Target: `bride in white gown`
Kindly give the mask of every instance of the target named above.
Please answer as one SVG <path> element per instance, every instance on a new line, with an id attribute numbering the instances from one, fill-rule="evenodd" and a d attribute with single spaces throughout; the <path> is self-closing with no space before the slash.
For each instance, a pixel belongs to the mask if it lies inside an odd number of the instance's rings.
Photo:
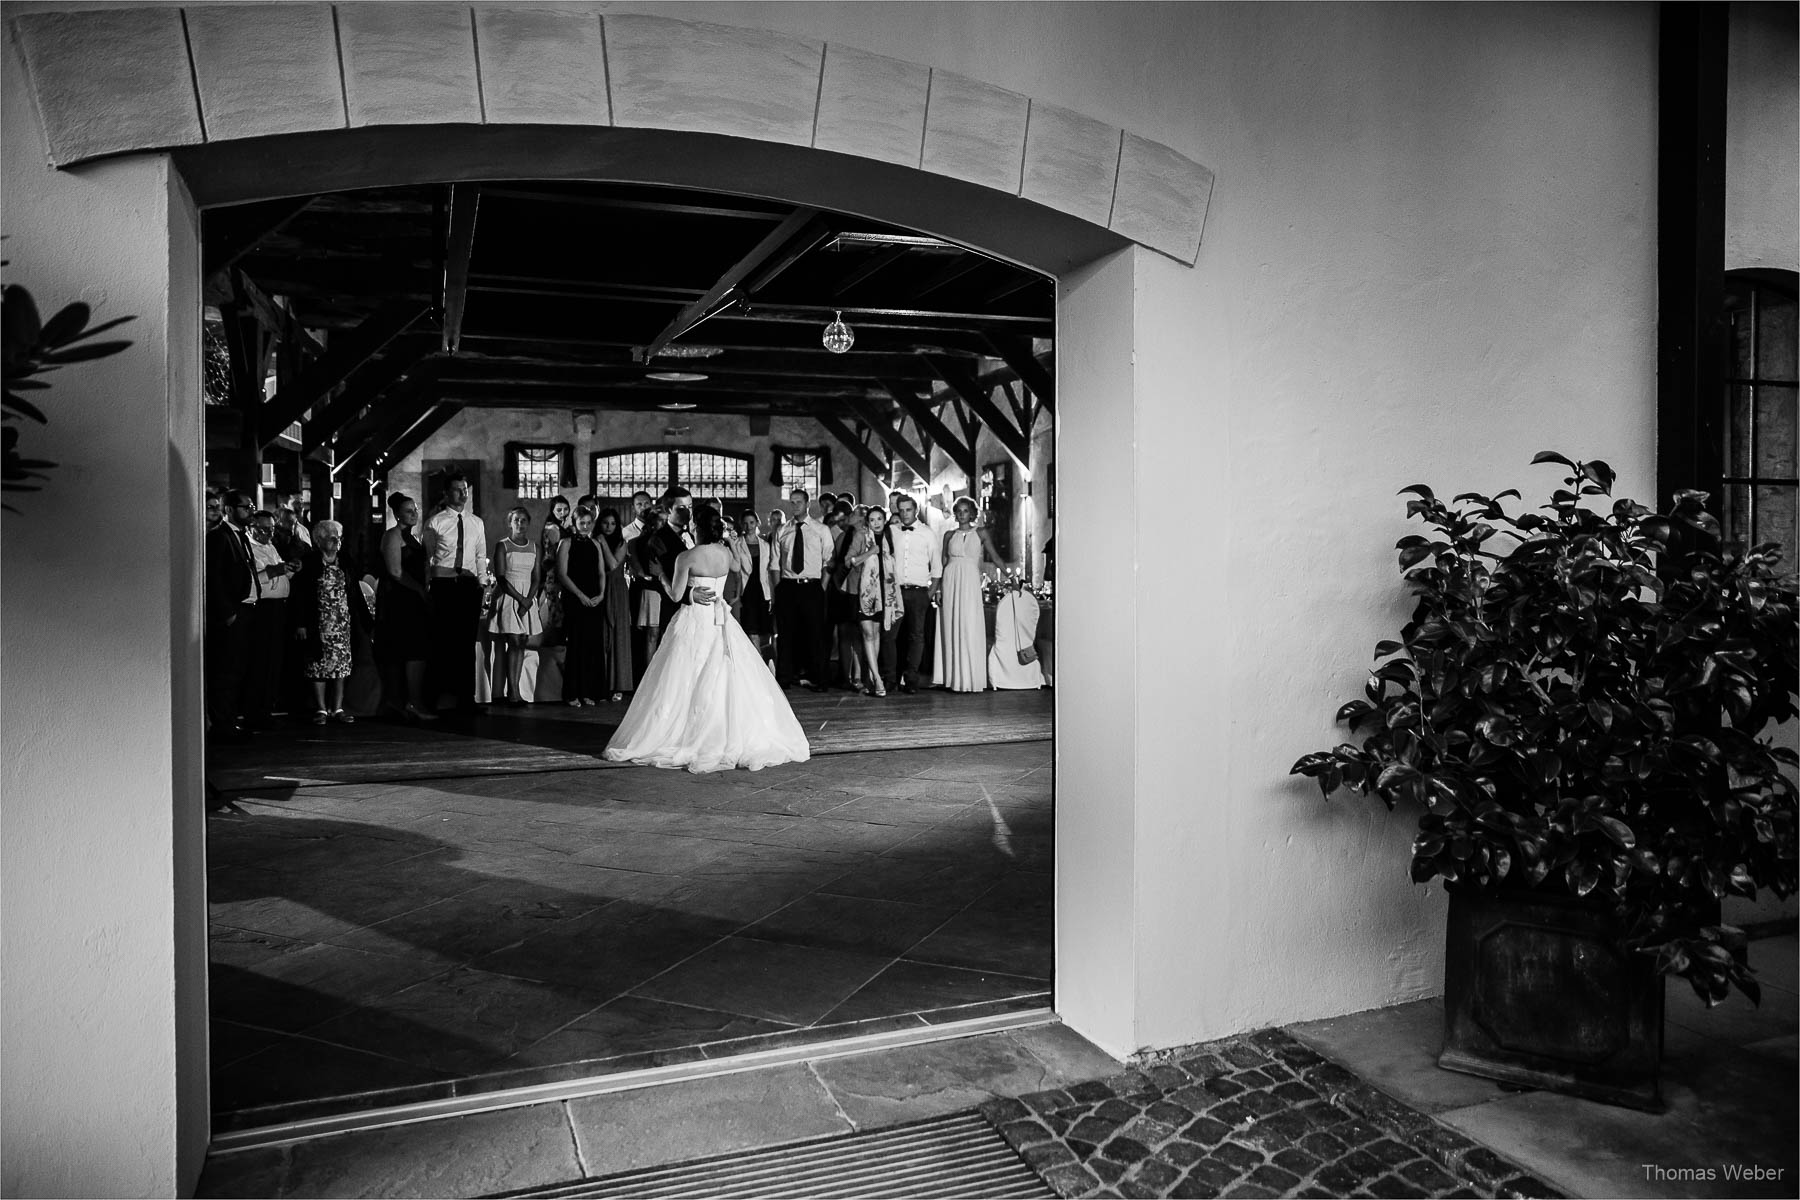
<path id="1" fill-rule="evenodd" d="M 704 506 L 694 515 L 698 545 L 677 555 L 668 593 L 678 597 L 690 586 L 697 590 L 697 602 L 680 607 L 667 627 L 624 716 L 603 754 L 607 760 L 702 772 L 743 768 L 754 770 L 789 762 L 804 762 L 811 756 L 807 740 L 785 697 L 763 659 L 722 600 L 723 584 L 733 565 L 733 554 L 723 543 L 722 517 Z"/>

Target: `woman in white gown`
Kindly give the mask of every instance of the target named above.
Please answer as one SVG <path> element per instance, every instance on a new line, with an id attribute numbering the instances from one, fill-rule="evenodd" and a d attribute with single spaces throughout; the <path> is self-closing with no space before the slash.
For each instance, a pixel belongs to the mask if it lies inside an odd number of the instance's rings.
<path id="1" fill-rule="evenodd" d="M 668 592 L 679 598 L 688 588 L 707 589 L 690 604 L 680 606 L 668 623 L 621 723 L 603 753 L 606 760 L 706 772 L 743 768 L 752 770 L 810 758 L 808 742 L 783 692 L 723 600 L 724 583 L 734 564 L 732 552 L 723 542 L 723 518 L 707 505 L 695 513 L 696 546 L 677 556 Z"/>

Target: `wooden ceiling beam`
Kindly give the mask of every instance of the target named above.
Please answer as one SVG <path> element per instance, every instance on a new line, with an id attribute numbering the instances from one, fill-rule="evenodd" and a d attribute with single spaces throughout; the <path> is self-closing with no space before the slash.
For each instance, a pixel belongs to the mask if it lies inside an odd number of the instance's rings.
<path id="1" fill-rule="evenodd" d="M 931 474 L 929 453 L 914 446 L 872 402 L 858 398 L 847 398 L 844 403 L 895 454 L 914 468 L 922 479 L 929 480 Z"/>
<path id="2" fill-rule="evenodd" d="M 817 217 L 785 246 L 777 256 L 742 284 L 739 290 L 744 296 L 754 297 L 804 256 L 835 235 L 834 225 L 823 215 Z"/>
<path id="3" fill-rule="evenodd" d="M 915 304 L 931 293 L 937 291 L 986 264 L 989 260 L 978 254 L 966 252 L 946 264 L 918 287 L 912 295 Z"/>
<path id="4" fill-rule="evenodd" d="M 267 237 L 280 230 L 310 204 L 314 197 L 303 196 L 207 210 L 204 220 L 202 279 L 209 278 L 229 269 Z"/>
<path id="5" fill-rule="evenodd" d="M 345 433 L 356 443 L 347 454 L 341 454 L 331 469 L 335 478 L 355 479 L 359 470 L 372 468 L 373 462 L 402 435 L 423 417 L 440 400 L 434 389 L 424 384 L 409 380 L 403 391 L 389 394 L 387 401 L 365 420 Z"/>
<path id="6" fill-rule="evenodd" d="M 726 269 L 710 288 L 700 297 L 686 306 L 646 345 L 645 360 L 649 361 L 664 347 L 716 311 L 747 277 L 777 257 L 809 228 L 817 215 L 817 210 L 804 206 L 795 209 L 746 254 Z"/>
<path id="7" fill-rule="evenodd" d="M 983 337 L 1037 400 L 1047 409 L 1053 409 L 1054 380 L 1051 373 L 1033 353 L 1029 339 L 1009 337 L 993 333 L 984 333 Z"/>
<path id="8" fill-rule="evenodd" d="M 832 286 L 831 293 L 834 299 L 843 297 L 853 288 L 905 258 L 909 250 L 904 244 L 888 247 L 869 257 L 866 261 L 843 276 Z"/>
<path id="9" fill-rule="evenodd" d="M 947 452 L 955 464 L 972 480 L 976 475 L 976 452 L 973 444 L 954 434 L 910 385 L 898 378 L 884 377 L 880 381 L 902 410 L 912 417 L 917 426 Z"/>
<path id="10" fill-rule="evenodd" d="M 283 389 L 262 407 L 258 423 L 258 435 L 265 446 L 357 369 L 361 367 L 426 314 L 430 305 L 409 300 L 385 306 L 343 337 L 336 338 L 327 353 L 304 371 L 291 387 Z"/>
<path id="11" fill-rule="evenodd" d="M 462 404 L 451 401 L 440 402 L 377 457 L 372 468 L 376 475 L 381 475 L 404 459 L 464 408 Z"/>
<path id="12" fill-rule="evenodd" d="M 819 411 L 812 414 L 814 418 L 822 426 L 860 462 L 881 479 L 888 480 L 892 473 L 891 466 L 879 456 L 865 443 L 838 417 L 828 412 Z"/>
<path id="13" fill-rule="evenodd" d="M 303 425 L 302 452 L 308 454 L 332 441 L 336 434 L 364 410 L 378 402 L 381 396 L 435 351 L 436 342 L 428 336 L 413 335 L 400 338 L 384 354 L 353 373 L 323 411 Z"/>
<path id="14" fill-rule="evenodd" d="M 936 355 L 926 355 L 926 359 L 943 380 L 955 391 L 972 413 L 988 426 L 1006 449 L 1023 465 L 1029 465 L 1029 439 L 993 402 L 987 391 L 979 385 L 975 375 L 956 362 Z"/>
<path id="15" fill-rule="evenodd" d="M 247 306 L 266 329 L 276 332 L 283 338 L 313 353 L 322 354 L 325 348 L 300 322 L 296 315 L 276 304 L 273 298 L 242 268 L 226 270 L 219 278 L 230 295 L 230 301 Z"/>
<path id="16" fill-rule="evenodd" d="M 443 309 L 441 347 L 444 353 L 455 354 L 460 346 L 470 278 L 470 269 L 481 193 L 478 187 L 468 184 L 452 184 L 449 190 L 448 230 L 443 281 Z"/>

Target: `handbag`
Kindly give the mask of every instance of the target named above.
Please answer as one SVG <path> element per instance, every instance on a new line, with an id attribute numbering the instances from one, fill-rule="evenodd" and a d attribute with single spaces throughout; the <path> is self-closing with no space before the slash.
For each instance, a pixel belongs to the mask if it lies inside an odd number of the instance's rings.
<path id="1" fill-rule="evenodd" d="M 1020 648 L 1017 652 L 1017 660 L 1021 666 L 1033 664 L 1038 661 L 1038 655 L 1034 647 L 1028 646 Z"/>

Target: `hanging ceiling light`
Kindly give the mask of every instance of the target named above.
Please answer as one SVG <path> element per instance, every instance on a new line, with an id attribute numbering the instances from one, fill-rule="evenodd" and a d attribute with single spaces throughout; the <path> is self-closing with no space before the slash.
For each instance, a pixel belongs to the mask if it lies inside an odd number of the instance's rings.
<path id="1" fill-rule="evenodd" d="M 848 352 L 854 344 L 854 331 L 842 320 L 841 311 L 835 314 L 834 319 L 823 331 L 822 341 L 824 348 L 833 353 L 840 354 Z"/>
<path id="2" fill-rule="evenodd" d="M 658 371 L 646 373 L 646 379 L 667 382 L 696 382 L 708 380 L 709 376 L 705 373 L 681 371 Z"/>

